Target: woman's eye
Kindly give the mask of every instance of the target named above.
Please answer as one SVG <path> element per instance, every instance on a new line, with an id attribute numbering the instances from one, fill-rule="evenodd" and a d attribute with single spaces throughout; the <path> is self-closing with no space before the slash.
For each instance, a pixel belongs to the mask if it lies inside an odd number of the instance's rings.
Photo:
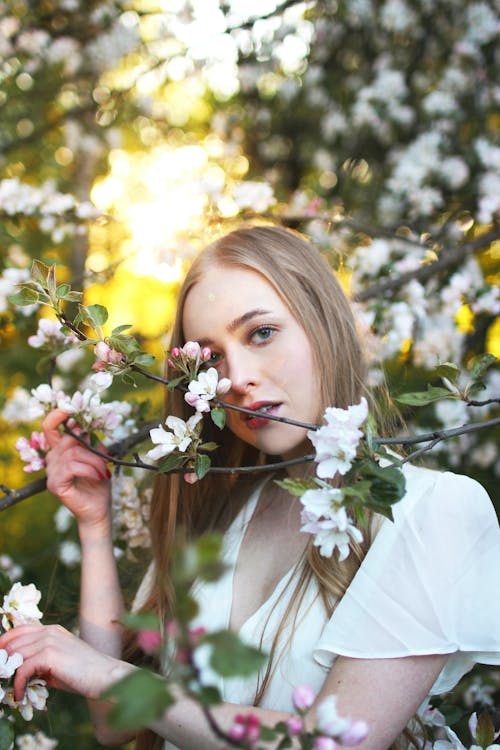
<path id="1" fill-rule="evenodd" d="M 212 365 L 218 364 L 220 362 L 221 358 L 221 354 L 213 351 L 212 350 L 210 358 L 207 363 L 207 364 Z"/>
<path id="2" fill-rule="evenodd" d="M 275 333 L 275 329 L 269 326 L 262 326 L 254 331 L 251 335 L 251 340 L 256 343 L 262 343 L 270 339 Z"/>

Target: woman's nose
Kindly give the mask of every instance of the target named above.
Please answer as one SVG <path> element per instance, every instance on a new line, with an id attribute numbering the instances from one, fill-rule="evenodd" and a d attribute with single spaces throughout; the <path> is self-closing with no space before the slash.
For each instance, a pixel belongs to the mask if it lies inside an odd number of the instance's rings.
<path id="1" fill-rule="evenodd" d="M 255 363 L 250 353 L 239 351 L 227 356 L 227 377 L 232 381 L 231 393 L 238 395 L 246 395 L 258 382 L 258 375 L 255 367 Z"/>

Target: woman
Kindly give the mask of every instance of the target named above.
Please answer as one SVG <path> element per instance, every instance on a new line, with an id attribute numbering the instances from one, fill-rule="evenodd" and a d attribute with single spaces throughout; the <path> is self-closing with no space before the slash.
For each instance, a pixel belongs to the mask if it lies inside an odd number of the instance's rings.
<path id="1" fill-rule="evenodd" d="M 407 467 L 407 496 L 395 507 L 395 524 L 371 517 L 363 544 L 354 543 L 347 561 L 321 557 L 309 537 L 300 532 L 298 501 L 269 480 L 241 480 L 213 474 L 192 485 L 176 475 L 157 476 L 151 522 L 155 574 L 147 576 L 138 597 L 145 608 L 156 608 L 164 620 L 169 615 L 168 568 L 173 535 L 179 522 L 194 536 L 212 527 L 225 530 L 224 556 L 229 570 L 217 584 L 196 587 L 201 623 L 209 629 L 232 625 L 250 642 L 261 643 L 271 656 L 267 670 L 256 679 L 219 685 L 225 702 L 215 712 L 226 730 L 245 704 L 269 726 L 289 716 L 293 687 L 307 682 L 319 692 L 309 716 L 313 723 L 316 705 L 328 694 L 337 694 L 339 713 L 367 720 L 370 731 L 363 750 L 387 750 L 430 694 L 451 688 L 475 661 L 500 664 L 500 597 L 487 588 L 487 575 L 500 565 L 498 524 L 490 502 L 478 484 L 464 477 Z M 171 346 L 194 340 L 212 349 L 212 365 L 233 383 L 225 401 L 257 411 L 254 417 L 227 410 L 227 428 L 207 438 L 222 443 L 217 460 L 220 465 L 236 466 L 296 457 L 311 452 L 305 429 L 264 419 L 261 412 L 318 424 L 326 406 L 358 403 L 363 392 L 364 364 L 351 310 L 327 263 L 300 235 L 272 226 L 234 231 L 211 246 L 194 262 L 182 288 Z M 118 622 L 123 606 L 113 557 L 105 463 L 57 429 L 68 415 L 55 411 L 45 419 L 44 430 L 52 450 L 48 457 L 48 486 L 77 516 L 82 546 L 81 640 L 57 627 L 22 626 L 0 638 L 0 648 L 21 652 L 26 660 L 16 675 L 18 695 L 33 672 L 49 676 L 50 684 L 76 690 L 89 699 L 98 737 L 105 743 L 123 740 L 105 727 L 106 706 L 95 701 L 104 688 L 134 668 L 121 660 L 122 635 Z M 219 747 L 198 708 L 182 697 L 151 730 L 183 750 Z M 167 412 L 187 419 L 192 413 L 179 392 L 167 395 Z M 153 747 L 152 735 L 142 737 L 140 747 Z M 470 616 L 463 610 L 465 594 L 472 603 Z"/>

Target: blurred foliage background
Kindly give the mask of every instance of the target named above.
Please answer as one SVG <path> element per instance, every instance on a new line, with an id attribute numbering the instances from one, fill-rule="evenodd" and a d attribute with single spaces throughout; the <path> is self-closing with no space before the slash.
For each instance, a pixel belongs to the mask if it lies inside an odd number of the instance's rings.
<path id="1" fill-rule="evenodd" d="M 17 438 L 31 432 L 25 393 L 50 378 L 69 393 L 85 380 L 92 362 L 90 352 L 51 360 L 26 342 L 47 310 L 13 308 L 6 298 L 27 275 L 33 257 L 58 266 L 58 278 L 84 290 L 86 304 L 104 303 L 111 312 L 107 330 L 126 322 L 161 367 L 179 283 L 195 252 L 215 237 L 247 220 L 278 221 L 308 233 L 329 259 L 358 303 L 372 365 L 372 384 L 377 387 L 383 362 L 392 393 L 426 387 L 438 360 L 465 364 L 472 355 L 488 351 L 499 357 L 500 160 L 495 32 L 499 22 L 496 3 L 442 0 L 333 0 L 315 1 L 243 0 L 91 0 L 0 1 L 0 310 L 1 485 L 17 489 L 29 480 L 13 447 Z M 22 566 L 24 578 L 42 590 L 45 621 L 73 625 L 77 611 L 78 563 L 61 544 L 75 541 L 74 527 L 58 531 L 53 520 L 58 503 L 44 492 L 1 512 L 0 551 Z M 427 462 L 463 471 L 481 480 L 500 510 L 498 428 L 443 443 Z M 69 696 L 52 696 L 50 711 L 35 724 L 59 739 L 59 747 L 97 748 L 82 700 Z M 411 429 L 423 431 L 498 416 L 498 403 L 476 411 L 459 401 L 404 413 Z M 459 688 L 454 711 L 491 706 L 499 696 L 498 676 L 488 671 Z M 115 382 L 113 398 L 135 401 L 150 419 L 161 414 L 162 391 L 145 380 L 134 390 Z M 124 584 L 132 591 L 139 577 L 145 550 L 122 556 Z M 485 382 L 485 398 L 500 397 L 500 372 L 493 367 Z"/>

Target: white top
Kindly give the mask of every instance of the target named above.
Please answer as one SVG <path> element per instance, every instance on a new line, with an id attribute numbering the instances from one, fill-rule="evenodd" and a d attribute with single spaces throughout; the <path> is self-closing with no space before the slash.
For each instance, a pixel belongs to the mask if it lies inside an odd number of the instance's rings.
<path id="1" fill-rule="evenodd" d="M 407 494 L 393 508 L 394 524 L 385 518 L 366 556 L 331 618 L 327 617 L 315 583 L 307 590 L 292 631 L 289 624 L 282 633 L 275 658 L 276 667 L 261 704 L 265 708 L 292 711 L 292 691 L 298 684 L 306 684 L 318 691 L 337 655 L 365 658 L 387 658 L 431 654 L 451 654 L 428 695 L 450 691 L 475 662 L 500 665 L 500 535 L 496 514 L 485 490 L 476 481 L 464 476 L 405 465 Z M 231 610 L 234 572 L 245 529 L 252 516 L 262 487 L 261 483 L 224 536 L 222 557 L 228 568 L 218 582 L 197 584 L 193 591 L 201 609 L 193 625 L 202 625 L 210 631 L 228 628 Z M 281 580 L 269 598 L 241 627 L 239 633 L 243 640 L 268 652 L 294 587 L 297 572 L 292 568 Z M 249 705 L 253 702 L 258 678 L 224 679 L 212 674 L 207 681 L 216 682 L 225 701 Z"/>

